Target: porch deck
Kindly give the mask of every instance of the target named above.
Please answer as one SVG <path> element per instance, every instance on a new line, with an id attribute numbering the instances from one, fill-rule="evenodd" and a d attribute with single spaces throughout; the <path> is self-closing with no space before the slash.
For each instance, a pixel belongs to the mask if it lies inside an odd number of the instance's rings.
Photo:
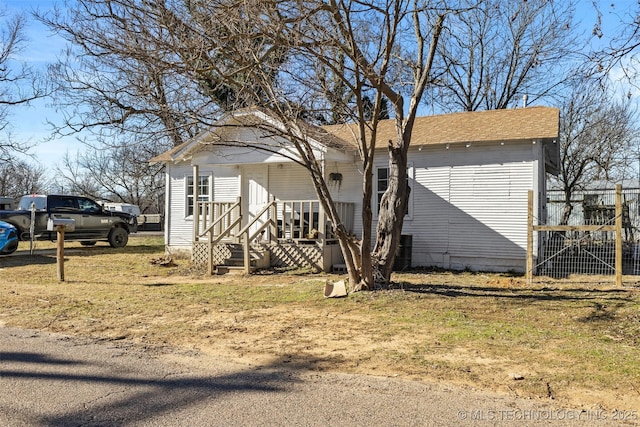
<path id="1" fill-rule="evenodd" d="M 318 200 L 273 200 L 265 205 L 258 212 L 243 212 L 243 199 L 239 198 L 234 202 L 199 201 L 194 213 L 193 248 L 193 261 L 198 265 L 206 265 L 210 273 L 229 267 L 242 268 L 246 274 L 257 268 L 278 267 L 303 267 L 326 271 L 334 264 L 340 261 L 340 251 L 332 232 L 332 226 Z M 345 227 L 351 232 L 353 227 L 354 211 L 354 203 L 336 202 L 335 206 Z M 239 256 L 239 248 L 243 249 Z"/>

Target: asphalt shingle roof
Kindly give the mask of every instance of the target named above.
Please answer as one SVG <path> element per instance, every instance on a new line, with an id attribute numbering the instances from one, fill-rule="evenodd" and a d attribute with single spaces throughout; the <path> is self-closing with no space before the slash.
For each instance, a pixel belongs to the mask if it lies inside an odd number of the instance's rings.
<path id="1" fill-rule="evenodd" d="M 450 114 L 418 117 L 415 122 L 411 142 L 413 144 L 434 144 L 501 141 L 531 140 L 536 139 L 558 139 L 559 127 L 559 109 L 550 107 L 528 107 L 525 108 L 454 113 Z M 379 122 L 376 144 L 379 148 L 387 146 L 389 140 L 396 140 L 395 122 L 392 118 Z M 353 141 L 353 135 L 349 125 L 343 124 L 323 127 L 329 132 L 346 141 Z"/>
<path id="2" fill-rule="evenodd" d="M 526 108 L 480 111 L 418 117 L 415 121 L 411 141 L 411 145 L 420 145 L 477 142 L 535 140 L 551 140 L 559 138 L 559 109 L 551 107 L 528 107 Z M 340 124 L 318 128 L 311 125 L 304 125 L 306 133 L 325 145 L 339 149 L 357 146 L 353 132 L 357 129 L 355 124 Z M 389 140 L 396 141 L 395 120 L 390 119 L 379 121 L 376 148 L 385 148 Z M 164 162 L 174 160 L 185 150 L 190 151 L 188 147 L 193 141 L 189 141 L 154 158 L 151 162 Z M 261 121 L 256 117 L 249 116 L 239 120 L 249 125 L 252 120 Z"/>

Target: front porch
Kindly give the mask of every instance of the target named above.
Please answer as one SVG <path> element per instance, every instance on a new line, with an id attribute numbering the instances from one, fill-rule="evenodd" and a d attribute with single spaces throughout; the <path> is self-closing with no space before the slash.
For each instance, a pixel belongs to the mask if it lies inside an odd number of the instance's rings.
<path id="1" fill-rule="evenodd" d="M 198 266 L 205 268 L 211 274 L 220 274 L 236 269 L 248 274 L 257 269 L 273 267 L 306 268 L 322 271 L 331 271 L 333 265 L 342 263 L 342 257 L 339 245 L 331 231 L 331 224 L 318 200 L 272 200 L 252 212 L 239 196 L 235 202 L 198 201 L 194 209 L 192 261 Z M 353 231 L 354 203 L 344 202 L 335 202 L 336 208 L 343 223 L 349 232 Z"/>

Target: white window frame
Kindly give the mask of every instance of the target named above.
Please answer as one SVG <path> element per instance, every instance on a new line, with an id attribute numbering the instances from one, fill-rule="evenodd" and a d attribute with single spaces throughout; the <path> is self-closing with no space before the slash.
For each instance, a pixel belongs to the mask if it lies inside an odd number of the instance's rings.
<path id="1" fill-rule="evenodd" d="M 407 213 L 405 216 L 405 220 L 409 220 L 413 219 L 413 204 L 415 189 L 414 168 L 412 163 L 408 163 L 407 168 L 407 174 L 408 184 L 411 190 L 409 196 L 407 207 Z M 383 194 L 386 189 L 381 191 L 378 186 L 379 184 L 379 175 L 381 170 L 387 171 L 387 182 L 388 180 L 388 173 L 389 169 L 388 166 L 380 166 L 375 168 L 374 179 L 374 195 L 373 199 L 374 207 L 373 211 L 377 217 L 379 210 L 380 200 Z"/>
<path id="2" fill-rule="evenodd" d="M 193 191 L 194 175 L 187 175 L 185 178 L 185 218 L 192 219 L 194 206 L 193 195 Z M 204 175 L 200 174 L 198 178 L 199 184 L 198 201 L 210 201 L 212 192 L 212 179 L 211 175 Z M 207 190 L 206 194 L 200 190 L 205 189 L 203 184 L 206 184 Z"/>

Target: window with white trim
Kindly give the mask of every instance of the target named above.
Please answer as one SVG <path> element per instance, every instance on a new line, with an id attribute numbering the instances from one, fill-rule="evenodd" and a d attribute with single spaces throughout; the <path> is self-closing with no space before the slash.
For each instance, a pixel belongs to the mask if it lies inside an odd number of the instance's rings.
<path id="1" fill-rule="evenodd" d="M 186 216 L 189 217 L 193 216 L 194 208 L 194 176 L 187 176 L 186 183 Z M 198 201 L 210 201 L 210 177 L 205 175 L 200 175 L 198 178 Z"/>
<path id="2" fill-rule="evenodd" d="M 389 167 L 381 167 L 376 169 L 375 181 L 376 185 L 375 189 L 376 193 L 376 207 L 375 212 L 378 213 L 382 197 L 385 191 L 387 190 L 389 182 Z M 413 215 L 413 191 L 410 190 L 405 219 L 411 219 Z M 413 185 L 413 167 L 410 165 L 407 169 L 407 183 L 411 189 Z"/>

